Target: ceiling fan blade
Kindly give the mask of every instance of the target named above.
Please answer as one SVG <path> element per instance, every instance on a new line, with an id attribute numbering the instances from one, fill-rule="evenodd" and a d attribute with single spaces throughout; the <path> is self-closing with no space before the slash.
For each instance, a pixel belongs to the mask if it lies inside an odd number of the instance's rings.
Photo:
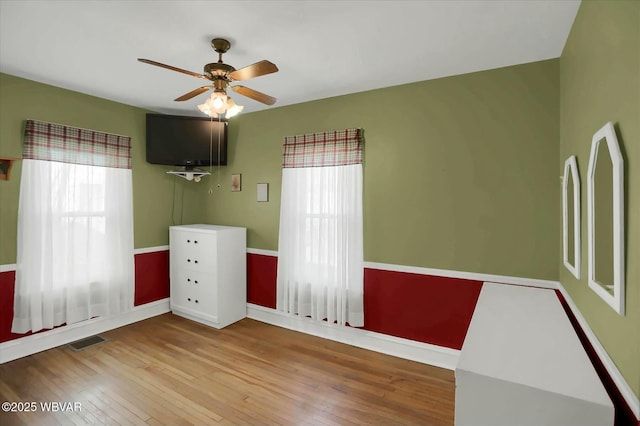
<path id="1" fill-rule="evenodd" d="M 261 61 L 237 70 L 230 73 L 229 76 L 232 80 L 241 81 L 272 73 L 277 72 L 278 70 L 277 66 L 269 61 L 265 60 Z"/>
<path id="2" fill-rule="evenodd" d="M 152 65 L 183 73 L 189 75 L 199 78 L 205 79 L 209 79 L 206 76 L 201 74 L 182 69 L 154 61 L 148 59 L 138 58 L 138 61 Z"/>
<path id="3" fill-rule="evenodd" d="M 213 87 L 211 86 L 203 86 L 185 94 L 175 99 L 175 101 L 185 101 L 190 99 L 202 93 L 207 91 Z"/>
<path id="4" fill-rule="evenodd" d="M 247 97 L 248 97 L 257 101 L 268 105 L 272 105 L 276 103 L 276 98 L 270 96 L 255 90 L 248 88 L 244 86 L 230 86 L 235 92 Z"/>

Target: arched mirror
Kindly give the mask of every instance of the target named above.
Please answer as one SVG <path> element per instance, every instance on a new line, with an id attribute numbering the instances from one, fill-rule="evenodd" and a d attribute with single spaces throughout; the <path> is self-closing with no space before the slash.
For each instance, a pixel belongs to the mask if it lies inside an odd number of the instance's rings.
<path id="1" fill-rule="evenodd" d="M 563 226 L 563 259 L 565 267 L 578 279 L 580 279 L 581 273 L 581 243 L 580 234 L 581 230 L 580 211 L 580 185 L 576 157 L 571 155 L 565 162 L 562 186 Z"/>
<path id="2" fill-rule="evenodd" d="M 593 135 L 587 177 L 588 265 L 588 286 L 593 290 L 620 315 L 624 315 L 625 303 L 624 256 L 624 207 L 623 186 L 624 178 L 623 159 L 613 124 L 609 122 Z"/>

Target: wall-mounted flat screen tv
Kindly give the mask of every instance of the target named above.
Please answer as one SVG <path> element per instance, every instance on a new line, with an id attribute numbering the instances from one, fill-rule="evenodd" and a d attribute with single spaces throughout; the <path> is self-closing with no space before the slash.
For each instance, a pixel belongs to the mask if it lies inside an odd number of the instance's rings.
<path id="1" fill-rule="evenodd" d="M 227 132 L 228 122 L 215 119 L 195 117 L 158 114 L 146 114 L 146 162 L 153 164 L 183 166 L 187 168 L 214 165 L 227 165 Z"/>

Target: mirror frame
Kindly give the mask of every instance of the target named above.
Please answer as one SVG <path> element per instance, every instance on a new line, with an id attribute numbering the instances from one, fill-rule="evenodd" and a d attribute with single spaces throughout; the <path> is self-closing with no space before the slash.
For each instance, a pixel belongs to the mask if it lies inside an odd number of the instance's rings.
<path id="1" fill-rule="evenodd" d="M 574 154 L 565 161 L 562 185 L 563 231 L 563 261 L 566 268 L 574 275 L 576 279 L 580 279 L 581 275 L 581 216 L 580 193 L 580 182 L 578 173 L 577 160 Z M 568 185 L 569 177 L 572 177 L 573 187 L 573 225 L 572 236 L 570 232 L 568 228 L 568 206 L 570 201 L 568 198 Z M 571 236 L 572 238 L 574 243 L 573 266 L 569 261 L 569 247 L 568 243 Z"/>
<path id="2" fill-rule="evenodd" d="M 588 255 L 588 286 L 620 315 L 625 315 L 625 297 L 624 232 L 624 177 L 623 158 L 613 124 L 609 121 L 593 135 L 587 177 L 587 195 Z M 613 294 L 609 293 L 595 278 L 595 211 L 594 196 L 596 166 L 599 144 L 602 140 L 606 141 L 612 165 L 613 175 Z"/>

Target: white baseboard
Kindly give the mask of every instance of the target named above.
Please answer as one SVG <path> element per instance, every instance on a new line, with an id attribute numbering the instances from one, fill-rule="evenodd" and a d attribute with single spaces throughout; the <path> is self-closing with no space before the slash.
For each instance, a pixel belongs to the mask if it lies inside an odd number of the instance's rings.
<path id="1" fill-rule="evenodd" d="M 2 264 L 4 265 L 0 265 L 0 273 L 7 272 L 16 271 L 17 265 L 15 264 Z"/>
<path id="2" fill-rule="evenodd" d="M 105 317 L 100 317 L 66 326 L 62 326 L 48 331 L 27 336 L 18 339 L 0 343 L 0 364 L 79 340 L 97 334 L 159 315 L 169 312 L 169 298 L 160 300 L 135 307 L 126 313 Z"/>
<path id="3" fill-rule="evenodd" d="M 412 273 L 422 275 L 430 275 L 442 277 L 455 278 L 484 282 L 486 281 L 506 284 L 555 289 L 557 288 L 557 281 L 520 277 L 497 275 L 483 273 L 460 271 L 430 268 L 405 265 L 392 264 L 364 261 L 364 268 L 396 272 Z M 276 257 L 278 256 L 278 251 L 252 248 L 247 248 L 247 253 Z"/>
<path id="4" fill-rule="evenodd" d="M 168 244 L 163 246 L 159 246 L 142 248 L 134 249 L 134 255 L 151 253 L 155 252 L 168 251 L 169 249 Z M 7 272 L 16 271 L 17 267 L 17 264 L 0 264 L 0 273 Z"/>
<path id="5" fill-rule="evenodd" d="M 557 281 L 521 277 L 517 277 L 471 272 L 439 269 L 422 267 L 370 262 L 364 261 L 365 268 L 389 271 L 427 275 L 442 277 L 462 279 L 485 282 L 491 282 L 505 284 L 553 289 L 557 289 Z"/>
<path id="6" fill-rule="evenodd" d="M 599 358 L 605 367 L 618 389 L 636 417 L 636 420 L 640 422 L 640 401 L 628 384 L 605 349 L 589 326 L 586 320 L 582 315 L 570 296 L 562 284 L 558 282 L 558 288 L 565 299 L 568 305 L 579 324 L 581 328 L 584 332 Z"/>
<path id="7" fill-rule="evenodd" d="M 267 256 L 278 257 L 278 251 L 269 250 L 263 249 L 251 248 L 247 248 L 247 253 Z"/>
<path id="8" fill-rule="evenodd" d="M 162 245 L 164 246 L 159 246 L 142 248 L 134 249 L 134 255 L 141 254 L 151 253 L 155 252 L 166 251 L 170 250 L 168 245 Z"/>
<path id="9" fill-rule="evenodd" d="M 558 289 L 557 281 L 499 275 L 471 272 L 440 269 L 403 265 L 391 264 L 372 262 L 364 262 L 364 268 L 398 272 L 411 273 L 423 275 L 429 275 L 452 278 L 457 278 L 485 282 L 485 281 L 516 285 L 520 285 L 554 289 Z M 144 248 L 134 249 L 135 255 L 169 250 L 169 246 L 157 246 Z M 278 257 L 278 251 L 270 250 L 251 248 L 247 248 L 247 253 L 274 257 Z M 14 271 L 16 267 L 15 263 L 14 264 L 0 265 L 0 272 Z"/>
<path id="10" fill-rule="evenodd" d="M 247 316 L 252 319 L 296 331 L 370 350 L 455 371 L 460 352 L 459 350 L 414 341 L 355 328 L 334 325 L 288 314 L 272 309 L 253 304 L 247 304 Z"/>

